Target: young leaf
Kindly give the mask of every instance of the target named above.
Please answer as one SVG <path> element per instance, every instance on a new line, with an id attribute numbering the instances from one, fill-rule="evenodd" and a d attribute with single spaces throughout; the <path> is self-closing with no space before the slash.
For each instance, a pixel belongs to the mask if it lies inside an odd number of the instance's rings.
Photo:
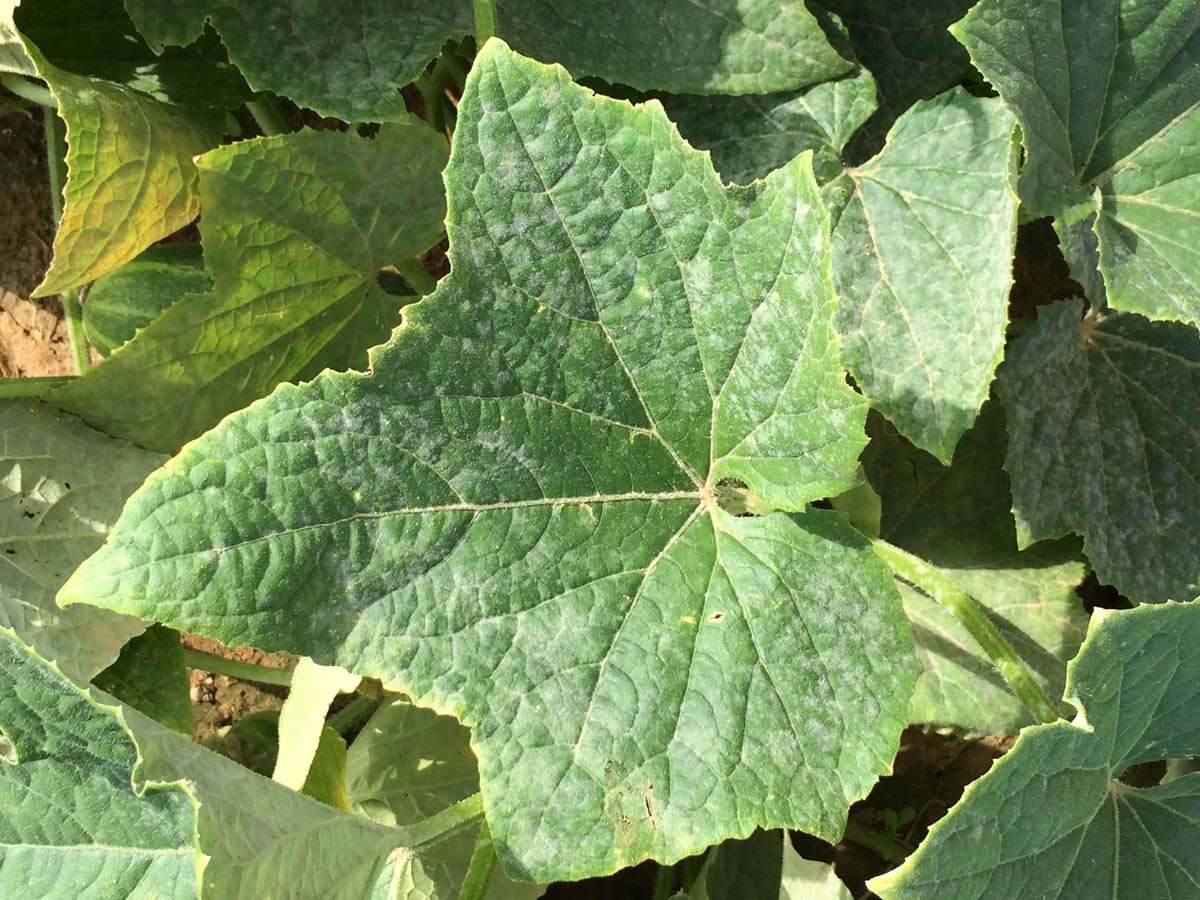
<path id="1" fill-rule="evenodd" d="M 1117 314 L 1081 321 L 1081 301 L 1071 300 L 1040 309 L 1036 325 L 1011 345 L 998 375 L 997 392 L 1007 411 L 1010 441 L 1005 467 L 1011 478 L 1020 545 L 1073 532 L 1084 536 L 1084 550 L 1102 583 L 1112 584 L 1136 602 L 1188 598 L 1200 593 L 1200 559 L 1193 551 L 1200 507 L 1200 441 L 1195 424 L 1200 421 L 1200 339 L 1194 328 L 1175 323 L 1156 323 L 1134 314 Z"/>
<path id="2" fill-rule="evenodd" d="M 896 3 L 889 0 L 822 0 L 821 5 L 836 14 L 846 29 L 853 52 L 876 80 L 878 108 L 846 149 L 851 162 L 859 162 L 872 156 L 882 147 L 887 133 L 895 121 L 917 101 L 931 98 L 962 80 L 971 69 L 967 53 L 946 28 L 962 17 L 972 5 L 972 0 L 925 0 L 919 3 Z"/>
<path id="3" fill-rule="evenodd" d="M 446 204 L 439 175 L 447 154 L 444 138 L 417 121 L 385 127 L 372 141 L 347 133 L 310 131 L 239 143 L 212 151 L 199 161 L 205 215 L 201 227 L 206 262 L 213 277 L 212 293 L 186 295 L 105 361 L 52 395 L 53 401 L 106 431 L 156 449 L 173 450 L 287 379 L 311 378 L 324 368 L 366 368 L 366 349 L 382 341 L 399 322 L 398 308 L 413 299 L 386 294 L 376 280 L 382 266 L 409 261 L 439 240 Z M 380 172 L 389 174 L 388 189 L 380 190 Z"/>
<path id="4" fill-rule="evenodd" d="M 191 738 L 194 726 L 188 676 L 179 631 L 155 624 L 126 644 L 116 662 L 97 675 L 93 684 L 170 729 Z"/>
<path id="5" fill-rule="evenodd" d="M 1087 618 L 1075 587 L 1085 575 L 1076 540 L 1048 543 L 1018 552 L 1008 479 L 1002 468 L 1007 441 L 1000 404 L 989 401 L 957 447 L 952 465 L 947 468 L 897 435 L 891 427 L 879 420 L 869 421 L 870 444 L 863 460 L 867 474 L 882 496 L 881 537 L 939 567 L 952 582 L 976 599 L 1052 698 L 1062 695 L 1067 661 L 1075 655 L 1086 631 Z M 1029 712 L 1000 677 L 995 666 L 949 610 L 917 589 L 899 584 L 923 669 L 909 711 L 914 722 L 951 726 L 972 734 L 1011 734 L 1033 722 Z"/>
<path id="6" fill-rule="evenodd" d="M 498 0 L 499 34 L 524 54 L 566 66 L 576 77 L 591 75 L 638 88 L 697 93 L 759 93 L 792 89 L 842 75 L 854 65 L 833 51 L 815 17 L 800 0 L 666 0 L 650 10 L 631 0 L 571 5 L 568 13 L 556 0 Z M 351 12 L 330 16 L 326 8 L 299 3 L 197 3 L 192 0 L 128 0 L 129 11 L 150 45 L 185 44 L 199 36 L 207 18 L 219 30 L 232 58 L 255 89 L 275 91 L 327 115 L 350 121 L 393 121 L 407 116 L 398 88 L 414 80 L 448 40 L 475 34 L 472 0 L 445 0 L 436 4 L 367 0 Z"/>
<path id="7" fill-rule="evenodd" d="M 1149 4 L 1128 0 L 1054 0 L 1033 4 L 1018 0 L 982 0 L 952 32 L 967 46 L 973 61 L 1019 117 L 1028 156 L 1020 177 L 1021 201 L 1031 216 L 1057 215 L 1070 223 L 1095 210 L 1102 266 L 1111 306 L 1152 316 L 1200 323 L 1200 251 L 1200 226 L 1194 212 L 1200 202 L 1200 108 L 1200 7 L 1191 0 L 1157 0 Z"/>
<path id="8" fill-rule="evenodd" d="M 154 245 L 120 268 L 97 279 L 88 291 L 83 317 L 88 340 L 103 355 L 108 356 L 118 347 L 132 339 L 136 331 L 147 326 L 179 298 L 188 293 L 208 291 L 212 286 L 212 280 L 205 271 L 201 246 L 197 244 Z"/>
<path id="9" fill-rule="evenodd" d="M 406 697 L 391 698 L 373 715 L 347 753 L 346 787 L 351 809 L 383 825 L 401 827 L 414 824 L 472 795 L 479 790 L 478 771 L 469 743 L 469 731 L 452 718 L 415 706 Z M 466 872 L 475 845 L 477 826 L 414 852 L 402 850 L 392 855 L 385 870 L 387 893 L 378 896 L 383 900 L 453 900 Z M 493 873 L 486 900 L 533 900 L 542 894 L 545 886 L 511 881 L 499 869 Z"/>
<path id="10" fill-rule="evenodd" d="M 932 828 L 926 840 L 900 868 L 872 881 L 869 886 L 886 900 L 945 898 L 1004 900 L 1051 894 L 1063 900 L 1088 900 L 1101 896 L 1125 900 L 1165 900 L 1193 895 L 1200 871 L 1200 774 L 1148 788 L 1134 788 L 1116 780 L 1127 767 L 1141 762 L 1200 754 L 1200 655 L 1200 605 L 1172 603 L 1110 613 L 1094 622 L 1078 657 L 1069 666 L 1067 697 L 1080 711 L 1075 721 L 1030 727 L 985 777 L 970 785 L 959 804 Z"/>
<path id="11" fill-rule="evenodd" d="M 190 445 L 128 505 L 119 536 L 74 575 L 62 598 L 90 596 L 236 643 L 281 647 L 381 679 L 473 727 L 488 820 L 507 872 L 542 881 L 608 872 L 652 855 L 670 861 L 759 826 L 796 826 L 837 839 L 848 807 L 891 763 L 912 685 L 911 637 L 888 573 L 842 517 L 824 510 L 736 518 L 717 503 L 725 477 L 743 481 L 761 506 L 795 508 L 853 484 L 865 410 L 838 362 L 827 224 L 806 155 L 751 188 L 724 189 L 705 156 L 685 144 L 656 105 L 634 108 L 576 87 L 563 70 L 527 61 L 496 40 L 483 50 L 466 85 L 448 174 L 452 271 L 373 358 L 371 375 L 326 373 L 308 386 L 286 386 Z"/>
<path id="12" fill-rule="evenodd" d="M 864 75 L 817 87 L 777 105 L 756 98 L 667 100 L 666 105 L 691 143 L 713 151 L 715 164 L 728 180 L 758 177 L 805 149 L 812 149 L 824 200 L 834 216 L 835 281 L 841 298 L 837 320 L 850 373 L 875 407 L 886 414 L 910 440 L 946 462 L 985 398 L 1003 347 L 1015 233 L 1016 202 L 1010 187 L 1013 119 L 997 100 L 973 98 L 960 88 L 913 107 L 895 125 L 882 152 L 863 166 L 843 170 L 839 157 L 846 140 L 869 111 L 871 81 Z M 750 144 L 746 135 L 785 124 L 794 139 Z M 768 106 L 748 115 L 758 102 Z"/>
<path id="13" fill-rule="evenodd" d="M 47 900 L 121 900 L 154 896 L 170 900 L 195 900 L 197 853 L 194 843 L 195 804 L 188 791 L 180 785 L 134 791 L 132 773 L 138 758 L 119 709 L 89 695 L 20 641 L 12 631 L 0 627 L 0 727 L 16 758 L 0 766 L 0 897 L 41 897 Z"/>
<path id="14" fill-rule="evenodd" d="M 4 435 L 0 458 L 0 626 L 10 628 L 41 655 L 56 662 L 67 675 L 85 684 L 116 659 L 123 644 L 145 627 L 139 620 L 81 603 L 62 610 L 54 602 L 54 594 L 80 562 L 97 549 L 128 496 L 165 458 L 100 434 L 50 407 L 25 401 L 0 402 L 0 434 Z"/>
<path id="15" fill-rule="evenodd" d="M 193 156 L 218 144 L 227 106 L 236 106 L 245 96 L 245 83 L 226 62 L 220 43 L 211 34 L 191 48 L 173 49 L 158 59 L 139 37 L 119 0 L 63 0 L 55 4 L 27 2 L 16 10 L 15 21 L 40 77 L 46 80 L 66 124 L 68 176 L 64 192 L 65 206 L 56 237 L 52 265 L 35 294 L 49 295 L 86 283 L 130 260 L 150 244 L 192 221 L 199 211 Z"/>
<path id="16" fill-rule="evenodd" d="M 959 437 L 974 421 L 1002 355 L 1016 226 L 1016 202 L 1008 183 L 1013 159 L 1013 118 L 997 101 L 973 97 L 957 89 L 916 105 L 896 122 L 881 153 L 862 166 L 848 171 L 852 191 L 834 230 L 835 282 L 842 299 L 836 317 L 849 370 L 874 407 L 884 413 L 910 441 L 948 464 Z"/>

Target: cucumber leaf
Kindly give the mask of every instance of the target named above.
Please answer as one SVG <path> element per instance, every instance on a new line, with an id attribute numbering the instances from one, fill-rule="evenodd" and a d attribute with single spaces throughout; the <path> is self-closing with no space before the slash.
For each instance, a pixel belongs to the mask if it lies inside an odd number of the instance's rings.
<path id="1" fill-rule="evenodd" d="M 1200 755 L 1200 605 L 1173 603 L 1108 613 L 1094 619 L 1079 656 L 1070 663 L 1066 696 L 1079 712 L 1075 720 L 1027 728 L 1011 751 L 967 789 L 958 805 L 933 827 L 914 855 L 900 867 L 868 885 L 885 900 L 955 897 L 962 900 L 1024 898 L 1033 893 L 1071 900 L 1088 900 L 1100 896 L 1126 900 L 1165 900 L 1193 895 L 1200 878 L 1200 775 L 1193 774 L 1150 788 L 1132 788 L 1117 779 L 1127 767 L 1146 761 Z"/>
<path id="2" fill-rule="evenodd" d="M 68 174 L 64 191 L 65 203 L 50 268 L 34 296 L 46 296 L 84 284 L 130 260 L 150 244 L 188 224 L 200 212 L 194 156 L 218 145 L 227 106 L 237 106 L 247 94 L 243 80 L 227 63 L 219 41 L 211 33 L 192 47 L 172 50 L 157 59 L 140 38 L 119 0 L 69 0 L 55 4 L 27 2 L 13 15 L 29 56 L 59 105 L 59 114 L 66 124 Z"/>
<path id="3" fill-rule="evenodd" d="M 730 840 L 710 849 L 705 856 L 700 873 L 686 891 L 675 895 L 678 900 L 851 900 L 851 894 L 835 873 L 831 865 L 805 859 L 796 852 L 786 832 L 759 830 L 745 840 Z"/>
<path id="4" fill-rule="evenodd" d="M 446 204 L 439 175 L 448 151 L 443 138 L 416 120 L 384 128 L 372 141 L 347 133 L 310 131 L 242 142 L 215 150 L 199 159 L 204 217 L 201 227 L 205 258 L 213 278 L 212 292 L 186 295 L 102 363 L 52 394 L 53 401 L 107 432 L 155 449 L 173 450 L 285 380 L 311 378 L 324 368 L 366 368 L 367 349 L 383 340 L 399 322 L 399 307 L 415 298 L 387 294 L 376 281 L 384 265 L 408 262 L 440 238 Z M 379 189 L 380 172 L 389 173 L 389 190 Z"/>
<path id="5" fill-rule="evenodd" d="M 1028 154 L 1020 179 L 1021 201 L 1031 216 L 1055 215 L 1071 223 L 1095 211 L 1102 269 L 1111 306 L 1151 316 L 1200 323 L 1200 222 L 1194 212 L 1200 204 L 1200 157 L 1194 150 L 1200 140 L 1200 6 L 1191 0 L 1060 0 L 1031 4 L 1018 0 L 982 0 L 952 32 L 967 46 L 973 61 L 1018 116 Z"/>
<path id="6" fill-rule="evenodd" d="M 814 87 L 801 94 L 766 98 L 679 98 L 664 104 L 690 142 L 713 153 L 714 163 L 725 178 L 737 181 L 760 177 L 804 150 L 814 150 L 814 168 L 834 220 L 834 278 L 841 300 L 836 321 L 849 371 L 874 406 L 890 418 L 908 439 L 948 464 L 960 435 L 970 426 L 985 398 L 1003 349 L 1016 221 L 1016 201 L 1009 184 L 1013 168 L 1012 117 L 997 100 L 974 98 L 959 88 L 915 105 L 896 122 L 881 153 L 858 168 L 844 168 L 840 159 L 846 141 L 870 111 L 871 80 L 864 75 Z M 756 140 L 755 134 L 780 130 L 770 141 Z"/>
<path id="7" fill-rule="evenodd" d="M 194 800 L 185 787 L 176 785 L 134 790 L 132 773 L 139 758 L 118 709 L 78 687 L 5 628 L 0 628 L 0 727 L 14 758 L 0 765 L 0 895 L 7 897 L 36 897 L 48 900 L 121 900 L 158 896 L 167 900 L 194 900 L 197 896 Z"/>
<path id="8" fill-rule="evenodd" d="M 568 10 L 553 0 L 498 0 L 498 32 L 519 51 L 544 61 L 562 63 L 577 77 L 592 75 L 638 88 L 697 93 L 762 93 L 796 88 L 842 75 L 854 65 L 834 52 L 817 21 L 801 0 L 663 0 L 652 11 L 633 1 L 574 4 Z M 200 35 L 207 19 L 219 30 L 233 61 L 257 90 L 272 90 L 326 115 L 349 121 L 390 121 L 405 118 L 406 110 L 398 89 L 416 78 L 448 40 L 475 35 L 472 0 L 446 0 L 437 4 L 368 0 L 332 16 L 324 6 L 292 2 L 197 3 L 192 0 L 126 0 L 135 23 L 152 46 L 189 43 Z"/>
<path id="9" fill-rule="evenodd" d="M 347 753 L 346 790 L 351 810 L 389 827 L 412 825 L 479 791 L 478 770 L 469 744 L 470 732 L 453 719 L 416 706 L 405 696 L 392 697 L 375 712 Z M 414 852 L 402 851 L 393 854 L 380 881 L 386 900 L 455 900 L 476 844 L 477 826 Z M 486 894 L 487 900 L 534 900 L 542 894 L 545 886 L 511 881 L 497 867 Z"/>
<path id="10" fill-rule="evenodd" d="M 15 26 L 13 19 L 19 0 L 0 0 L 0 71 L 36 76 L 36 68 L 26 51 Z"/>
<path id="11" fill-rule="evenodd" d="M 705 155 L 686 145 L 655 103 L 636 108 L 580 89 L 562 69 L 531 62 L 494 40 L 482 52 L 467 83 L 447 174 L 452 272 L 373 356 L 370 375 L 324 373 L 308 386 L 285 386 L 189 445 L 130 502 L 118 534 L 72 578 L 59 599 L 87 596 L 236 644 L 283 648 L 377 678 L 473 728 L 487 818 L 507 873 L 539 882 L 604 873 L 651 856 L 670 861 L 760 826 L 793 826 L 838 839 L 849 807 L 892 762 L 914 677 L 910 632 L 887 571 L 840 515 L 805 504 L 854 484 L 866 408 L 845 382 L 834 333 L 828 226 L 807 155 L 750 188 L 724 189 Z M 746 484 L 757 505 L 798 511 L 740 518 L 720 506 L 736 488 L 726 478 Z"/>
<path id="12" fill-rule="evenodd" d="M 125 499 L 165 458 L 101 434 L 48 406 L 27 401 L 0 401 L 0 433 L 4 437 L 0 460 L 0 627 L 10 628 L 44 657 L 55 661 L 67 675 L 85 684 L 117 658 L 123 644 L 146 627 L 142 621 L 89 605 L 85 602 L 63 609 L 55 605 L 54 595 L 75 568 L 101 545 L 105 534 L 120 512 Z"/>
<path id="13" fill-rule="evenodd" d="M 1076 539 L 1049 542 L 1018 552 L 1009 481 L 1002 467 L 1007 444 L 1003 409 L 990 400 L 958 445 L 952 465 L 947 468 L 897 435 L 885 422 L 868 420 L 872 439 L 863 461 L 868 476 L 883 498 L 880 534 L 884 539 L 919 556 L 939 568 L 952 582 L 975 598 L 1051 697 L 1062 696 L 1068 660 L 1075 655 L 1086 632 L 1087 617 L 1075 589 L 1085 574 Z M 970 734 L 1013 734 L 1034 720 L 969 634 L 949 611 L 918 589 L 899 584 L 923 669 L 909 710 L 913 722 L 954 728 Z"/>
<path id="14" fill-rule="evenodd" d="M 118 347 L 132 339 L 137 330 L 146 327 L 175 301 L 187 293 L 207 292 L 212 286 L 212 280 L 205 271 L 201 246 L 197 244 L 170 244 L 152 246 L 118 269 L 98 278 L 89 289 L 83 315 L 84 325 L 89 342 L 103 355 L 108 356 Z"/>
<path id="15" fill-rule="evenodd" d="M 1200 433 L 1200 337 L 1194 328 L 1176 323 L 1156 323 L 1134 313 L 1081 318 L 1081 301 L 1071 300 L 1040 308 L 1037 323 L 1011 345 L 998 375 L 997 392 L 1007 411 L 1010 442 L 1005 466 L 1011 478 L 1020 546 L 1074 532 L 1084 536 L 1084 551 L 1102 583 L 1112 584 L 1135 602 L 1149 602 L 1192 597 L 1200 592 L 1200 558 L 1192 551 L 1200 521 Z"/>
<path id="16" fill-rule="evenodd" d="M 94 685 L 133 707 L 168 728 L 191 738 L 194 726 L 188 674 L 179 632 L 154 623 L 145 632 L 133 638 L 126 644 L 117 660 L 93 680 Z"/>

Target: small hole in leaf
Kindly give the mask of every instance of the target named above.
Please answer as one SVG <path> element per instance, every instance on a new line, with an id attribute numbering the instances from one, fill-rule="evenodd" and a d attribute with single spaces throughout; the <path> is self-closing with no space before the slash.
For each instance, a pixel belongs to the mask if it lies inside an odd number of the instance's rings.
<path id="1" fill-rule="evenodd" d="M 5 552 L 9 555 L 16 555 L 16 550 L 12 548 L 6 548 Z"/>
<path id="2" fill-rule="evenodd" d="M 710 615 L 709 620 L 711 622 L 719 622 L 723 619 L 725 614 L 723 612 L 717 611 Z"/>
<path id="3" fill-rule="evenodd" d="M 415 297 L 419 294 L 394 268 L 386 267 L 379 270 L 376 276 L 376 280 L 381 289 L 386 293 L 394 296 Z"/>

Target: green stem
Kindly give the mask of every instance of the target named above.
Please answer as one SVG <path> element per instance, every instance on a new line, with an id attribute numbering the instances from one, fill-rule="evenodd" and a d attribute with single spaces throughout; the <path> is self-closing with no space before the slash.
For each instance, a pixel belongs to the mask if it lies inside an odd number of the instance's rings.
<path id="1" fill-rule="evenodd" d="M 653 900 L 668 900 L 674 894 L 677 878 L 677 874 L 673 866 L 659 864 L 656 872 L 655 883 L 652 896 Z"/>
<path id="2" fill-rule="evenodd" d="M 90 369 L 91 361 L 83 318 L 83 308 L 80 288 L 65 290 L 61 296 L 64 310 L 64 317 L 69 343 L 78 372 L 82 375 Z"/>
<path id="3" fill-rule="evenodd" d="M 246 102 L 246 107 L 265 136 L 272 136 L 289 133 L 293 131 L 276 99 L 269 94 L 263 93 Z"/>
<path id="4" fill-rule="evenodd" d="M 487 894 L 497 861 L 497 856 L 487 822 L 483 820 L 469 865 L 458 893 L 458 900 L 483 900 Z"/>
<path id="5" fill-rule="evenodd" d="M 479 822 L 483 819 L 483 808 L 481 794 L 477 793 L 407 828 L 406 846 L 414 850 L 435 843 Z"/>
<path id="6" fill-rule="evenodd" d="M 74 375 L 66 376 L 53 376 L 18 378 L 0 378 L 0 399 L 25 398 L 42 398 L 55 389 L 62 387 L 78 377 Z"/>
<path id="7" fill-rule="evenodd" d="M 972 598 L 959 588 L 937 569 L 914 555 L 880 539 L 872 540 L 873 550 L 897 575 L 915 585 L 949 610 L 977 643 L 1037 722 L 1048 723 L 1060 718 L 1056 707 L 1028 668 Z"/>
<path id="8" fill-rule="evenodd" d="M 428 274 L 416 259 L 395 262 L 394 267 L 410 286 L 422 295 L 426 295 L 433 292 L 437 285 L 437 280 Z"/>
<path id="9" fill-rule="evenodd" d="M 474 0 L 474 10 L 476 29 L 476 36 L 477 48 L 481 49 L 488 39 L 497 34 L 497 17 L 495 0 Z"/>
<path id="10" fill-rule="evenodd" d="M 915 848 L 895 836 L 883 833 L 851 821 L 847 823 L 845 833 L 843 838 L 873 851 L 886 861 L 905 857 L 912 854 Z"/>
<path id="11" fill-rule="evenodd" d="M 292 678 L 292 670 L 266 666 L 232 660 L 221 656 L 184 647 L 184 660 L 187 667 L 248 681 L 285 686 L 289 686 Z"/>
<path id="12" fill-rule="evenodd" d="M 416 86 L 421 94 L 425 108 L 425 120 L 435 131 L 444 132 L 445 128 L 444 110 L 446 83 L 450 73 L 443 61 L 444 57 L 439 59 L 432 71 L 423 74 L 416 82 Z"/>
<path id="13" fill-rule="evenodd" d="M 340 733 L 348 730 L 370 715 L 379 705 L 379 700 L 365 696 L 358 696 L 351 702 L 328 718 L 325 725 Z"/>
<path id="14" fill-rule="evenodd" d="M 56 109 L 58 105 L 48 88 L 30 81 L 19 74 L 5 72 L 0 74 L 0 82 L 12 93 L 26 100 L 51 109 Z"/>

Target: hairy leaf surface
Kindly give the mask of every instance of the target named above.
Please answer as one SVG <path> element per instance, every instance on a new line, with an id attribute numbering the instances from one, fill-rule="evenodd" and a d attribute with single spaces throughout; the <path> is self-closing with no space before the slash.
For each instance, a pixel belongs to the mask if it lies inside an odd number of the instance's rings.
<path id="1" fill-rule="evenodd" d="M 49 406 L 23 401 L 0 402 L 0 626 L 10 628 L 41 655 L 54 661 L 71 677 L 85 683 L 116 659 L 124 642 L 144 629 L 144 622 L 89 605 L 84 597 L 78 605 L 60 609 L 53 597 L 73 570 L 99 547 L 129 495 L 165 458 L 98 433 Z"/>
<path id="2" fill-rule="evenodd" d="M 898 436 L 890 426 L 877 420 L 868 425 L 872 440 L 863 459 L 867 474 L 882 496 L 881 537 L 927 560 L 977 601 L 1052 698 L 1062 696 L 1068 660 L 1074 656 L 1086 632 L 1087 618 L 1075 588 L 1085 575 L 1078 542 L 1072 539 L 1046 543 L 1018 552 L 1009 481 L 1002 468 L 1007 443 L 1003 410 L 990 401 L 957 447 L 951 467 L 946 467 Z M 953 726 L 970 734 L 1012 734 L 1032 722 L 1030 714 L 952 613 L 918 589 L 899 584 L 923 668 L 909 711 L 914 722 Z"/>
<path id="3" fill-rule="evenodd" d="M 1084 535 L 1084 549 L 1102 583 L 1112 584 L 1136 602 L 1189 598 L 1200 592 L 1200 561 L 1193 549 L 1200 524 L 1200 432 L 1200 337 L 1194 328 L 1176 323 L 1156 323 L 1134 314 L 1115 314 L 1081 321 L 1081 302 L 1073 299 L 1040 309 L 1037 324 L 1010 346 L 996 389 L 1007 410 L 1010 438 L 1006 467 L 1011 478 L 1020 545 L 1073 532 Z"/>
<path id="4" fill-rule="evenodd" d="M 1071 0 L 1031 4 L 1018 0 L 983 0 L 953 30 L 1020 120 L 1028 157 L 1019 181 L 1022 202 L 1031 216 L 1054 215 L 1072 222 L 1094 210 L 1101 247 L 1101 262 L 1111 306 L 1156 317 L 1200 322 L 1200 221 L 1195 212 L 1200 204 L 1200 155 L 1194 151 L 1200 138 L 1200 6 L 1191 0 Z"/>
<path id="5" fill-rule="evenodd" d="M 235 643 L 284 648 L 384 680 L 473 727 L 488 818 L 507 872 L 540 881 L 608 872 L 651 855 L 671 861 L 760 825 L 788 825 L 839 838 L 846 810 L 891 762 L 914 676 L 909 631 L 887 573 L 844 519 L 825 510 L 736 518 L 717 503 L 722 478 L 740 479 L 767 505 L 794 510 L 853 483 L 865 409 L 845 383 L 834 332 L 828 227 L 806 155 L 751 188 L 724 189 L 705 155 L 686 145 L 656 105 L 634 108 L 574 86 L 562 69 L 525 61 L 496 40 L 479 56 L 463 98 L 448 175 L 452 270 L 434 295 L 412 309 L 391 343 L 373 353 L 371 376 L 327 373 L 304 387 L 285 386 L 185 449 L 128 506 L 120 534 L 76 574 L 62 598 L 90 596 Z"/>
<path id="6" fill-rule="evenodd" d="M 346 788 L 351 810 L 389 827 L 412 825 L 479 791 L 478 769 L 469 744 L 470 732 L 452 718 L 415 706 L 407 697 L 393 697 L 373 715 L 347 753 Z M 476 843 L 477 826 L 414 852 L 403 848 L 390 857 L 374 896 L 381 900 L 455 900 Z M 544 885 L 512 882 L 497 868 L 485 896 L 489 900 L 533 900 L 544 892 Z"/>
<path id="7" fill-rule="evenodd" d="M 886 900 L 954 897 L 963 900 L 1002 900 L 1051 895 L 1067 900 L 1088 900 L 1101 896 L 1124 900 L 1164 900 L 1192 896 L 1200 877 L 1200 775 L 1194 774 L 1150 788 L 1134 788 L 1116 780 L 1127 767 L 1146 761 L 1200 755 L 1200 604 L 1170 604 L 1109 613 L 1093 623 L 1079 656 L 1070 663 L 1066 698 L 1080 710 L 1076 720 L 1031 727 L 985 777 L 970 785 L 957 806 L 934 826 L 917 851 L 900 868 L 872 881 L 870 887 Z"/>
<path id="8" fill-rule="evenodd" d="M 311 378 L 324 368 L 366 368 L 366 349 L 384 340 L 399 321 L 398 307 L 413 300 L 386 293 L 376 280 L 382 266 L 409 261 L 437 241 L 443 227 L 444 197 L 439 174 L 447 155 L 444 138 L 416 122 L 385 127 L 372 141 L 347 133 L 310 131 L 234 144 L 211 152 L 199 160 L 205 214 L 201 228 L 206 262 L 214 282 L 211 293 L 186 295 L 105 361 L 52 395 L 54 401 L 107 432 L 149 447 L 171 451 L 285 380 Z"/>
<path id="9" fill-rule="evenodd" d="M 791 89 L 844 74 L 853 64 L 836 53 L 802 0 L 665 0 L 649 8 L 634 2 L 581 2 L 564 6 L 554 0 L 497 0 L 498 32 L 519 51 L 544 61 L 562 63 L 577 77 L 592 75 L 638 88 L 697 93 L 761 93 Z M 207 18 L 220 31 L 232 58 L 255 88 L 276 91 L 320 112 L 350 121 L 388 121 L 405 118 L 406 110 L 398 89 L 416 78 L 447 41 L 475 34 L 472 0 L 445 0 L 436 4 L 369 0 L 332 17 L 324 6 L 254 0 L 240 2 L 127 0 L 140 31 L 152 45 L 187 44 L 200 35 Z"/>

